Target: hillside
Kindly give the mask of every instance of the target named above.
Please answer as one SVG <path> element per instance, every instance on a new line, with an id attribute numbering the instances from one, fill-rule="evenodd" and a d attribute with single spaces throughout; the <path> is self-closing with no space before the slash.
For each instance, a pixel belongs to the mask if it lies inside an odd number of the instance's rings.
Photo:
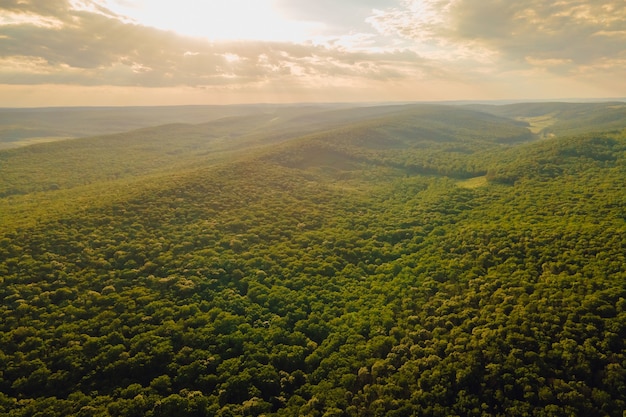
<path id="1" fill-rule="evenodd" d="M 123 107 L 89 107 L 43 108 L 24 109 L 20 108 L 0 108 L 0 149 L 4 149 L 44 142 L 83 137 L 118 133 L 166 124 L 200 124 L 231 117 L 259 116 L 261 114 L 295 117 L 312 113 L 343 109 L 347 105 L 333 104 L 303 105 L 299 106 L 271 105 L 202 106 Z"/>
<path id="2" fill-rule="evenodd" d="M 542 103 L 520 103 L 500 106 L 484 105 L 471 105 L 470 108 L 521 121 L 528 123 L 533 132 L 545 137 L 581 134 L 592 131 L 597 132 L 612 130 L 621 130 L 626 128 L 626 103 L 622 102 L 590 103 L 569 103 L 546 102 Z"/>
<path id="3" fill-rule="evenodd" d="M 579 135 L 537 139 L 522 119 L 528 112 L 512 113 L 510 108 L 487 112 L 461 107 L 413 105 L 317 111 L 284 108 L 279 120 L 264 113 L 233 116 L 199 124 L 174 124 L 113 135 L 43 144 L 0 152 L 0 327 L 0 414 L 11 416 L 47 415 L 180 416 L 389 416 L 580 415 L 621 416 L 626 407 L 626 133 L 609 129 L 602 134 L 595 125 Z"/>
<path id="4" fill-rule="evenodd" d="M 113 180 L 172 170 L 186 169 L 191 165 L 206 165 L 237 157 L 237 153 L 298 138 L 307 133 L 322 135 L 333 146 L 352 146 L 349 142 L 354 139 L 354 150 L 381 148 L 378 156 L 371 154 L 371 158 L 387 157 L 387 148 L 395 148 L 394 160 L 399 164 L 411 165 L 410 156 L 415 156 L 417 148 L 447 147 L 450 151 L 466 152 L 463 142 L 480 142 L 491 146 L 494 142 L 514 142 L 532 139 L 529 130 L 509 120 L 467 110 L 433 106 L 382 106 L 329 111 L 314 106 L 289 108 L 268 112 L 264 110 L 254 114 L 221 118 L 211 122 L 199 124 L 171 124 L 145 128 L 123 133 L 43 144 L 8 150 L 0 153 L 3 177 L 0 187 L 0 196 L 20 195 L 38 191 L 65 189 L 105 180 Z"/>

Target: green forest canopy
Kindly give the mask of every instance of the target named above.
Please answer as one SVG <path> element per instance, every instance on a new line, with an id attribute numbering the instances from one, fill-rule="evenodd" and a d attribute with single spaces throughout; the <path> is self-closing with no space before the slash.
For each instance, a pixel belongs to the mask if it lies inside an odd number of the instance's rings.
<path id="1" fill-rule="evenodd" d="M 176 124 L 113 135 L 36 145 L 0 152 L 0 413 L 10 416 L 135 415 L 413 416 L 572 415 L 621 416 L 626 407 L 626 189 L 626 132 L 594 117 L 586 132 L 540 139 L 518 115 L 460 107 L 418 105 L 343 109 L 244 114 L 198 125 Z M 557 114 L 553 103 L 543 113 Z"/>

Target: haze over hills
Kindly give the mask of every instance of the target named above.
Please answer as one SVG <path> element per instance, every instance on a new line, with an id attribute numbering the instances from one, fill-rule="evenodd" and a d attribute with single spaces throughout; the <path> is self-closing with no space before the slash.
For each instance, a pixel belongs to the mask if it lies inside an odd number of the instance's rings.
<path id="1" fill-rule="evenodd" d="M 18 108 L 8 108 L 0 109 L 0 146 L 5 148 L 31 144 L 37 142 L 123 132 L 135 129 L 173 123 L 185 123 L 196 124 L 233 116 L 257 115 L 260 113 L 271 113 L 285 109 L 289 115 L 300 110 L 296 107 L 277 105 L 238 105 L 236 106 L 166 106 L 144 107 L 100 107 L 34 108 L 30 109 Z M 319 111 L 343 107 L 329 104 L 322 107 Z M 317 107 L 316 105 L 302 106 L 305 112 Z"/>
<path id="2" fill-rule="evenodd" d="M 275 118 L 289 118 L 297 129 L 302 128 L 301 121 L 313 126 L 317 116 L 320 126 L 330 123 L 334 118 L 337 123 L 379 116 L 385 113 L 394 112 L 403 106 L 421 106 L 413 103 L 390 105 L 361 104 L 357 106 L 348 103 L 340 104 L 317 104 L 283 105 L 262 104 L 258 105 L 204 106 L 110 107 L 89 107 L 0 109 L 0 149 L 26 145 L 39 142 L 125 132 L 136 129 L 176 123 L 199 124 L 227 118 L 266 115 Z M 601 130 L 624 127 L 624 101 L 610 102 L 588 102 L 582 103 L 548 102 L 508 104 L 468 104 L 461 102 L 455 105 L 514 119 L 530 121 L 537 133 L 545 128 L 555 129 L 559 134 L 583 132 L 592 125 Z M 437 106 L 437 104 L 422 104 L 422 106 Z"/>
<path id="3" fill-rule="evenodd" d="M 183 166 L 221 161 L 225 157 L 239 151 L 245 151 L 295 139 L 296 148 L 302 142 L 326 142 L 326 146 L 343 147 L 346 153 L 351 146 L 356 153 L 368 151 L 370 158 L 382 158 L 384 153 L 394 152 L 397 163 L 408 164 L 411 156 L 429 153 L 419 148 L 444 145 L 453 150 L 455 142 L 474 141 L 488 144 L 529 140 L 533 137 L 523 123 L 486 114 L 453 107 L 419 106 L 384 106 L 332 110 L 327 107 L 311 106 L 268 111 L 264 108 L 257 114 L 237 116 L 221 118 L 215 121 L 196 125 L 175 124 L 146 128 L 119 134 L 46 144 L 7 151 L 0 156 L 3 163 L 4 180 L 0 194 L 5 195 L 26 193 L 30 191 L 71 187 L 100 180 L 140 175 L 166 169 L 179 169 Z M 380 155 L 375 155 L 376 148 L 380 150 Z M 355 158 L 366 158 L 364 154 Z"/>
<path id="4" fill-rule="evenodd" d="M 32 145 L 0 151 L 0 399 L 0 413 L 10 416 L 47 415 L 319 416 L 584 415 L 622 416 L 626 403 L 626 109 L 622 103 L 522 103 L 501 106 L 408 104 L 388 106 L 315 105 L 194 108 L 129 110 L 118 124 L 151 123 L 126 132 Z M 41 129 L 57 129 L 58 114 L 41 122 Z M 40 129 L 26 109 L 21 123 Z M 106 109 L 100 117 L 94 109 L 93 120 L 115 116 Z"/>
<path id="5" fill-rule="evenodd" d="M 536 133 L 543 135 L 568 135 L 588 132 L 594 129 L 601 131 L 625 128 L 626 118 L 626 103 L 619 101 L 614 102 L 592 103 L 561 103 L 557 102 L 529 103 L 522 103 L 499 106 L 479 105 L 473 105 L 469 107 L 502 116 L 514 118 L 528 122 Z"/>

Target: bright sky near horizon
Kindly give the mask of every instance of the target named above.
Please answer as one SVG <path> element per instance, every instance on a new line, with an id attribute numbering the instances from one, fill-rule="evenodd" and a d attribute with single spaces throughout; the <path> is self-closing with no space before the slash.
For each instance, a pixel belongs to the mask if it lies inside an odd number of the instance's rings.
<path id="1" fill-rule="evenodd" d="M 626 0 L 562 0 L 551 2 L 530 0 L 179 0 L 0 0 L 0 107 L 79 105 L 129 105 L 226 104 L 251 102 L 378 101 L 601 98 L 626 97 Z"/>

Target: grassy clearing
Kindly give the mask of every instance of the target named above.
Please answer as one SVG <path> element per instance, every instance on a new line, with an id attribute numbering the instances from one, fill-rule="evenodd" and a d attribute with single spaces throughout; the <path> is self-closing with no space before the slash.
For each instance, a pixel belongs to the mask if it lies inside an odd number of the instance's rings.
<path id="1" fill-rule="evenodd" d="M 554 113 L 551 113 L 543 115 L 534 117 L 518 117 L 517 120 L 523 121 L 529 123 L 529 128 L 533 134 L 537 134 L 541 133 L 544 129 L 554 124 L 557 120 Z"/>
<path id="2" fill-rule="evenodd" d="M 36 137 L 19 140 L 15 141 L 5 142 L 0 142 L 0 150 L 10 149 L 14 148 L 27 146 L 42 143 L 61 141 L 71 139 L 76 139 L 73 137 L 69 137 L 66 136 L 62 137 Z"/>
<path id="3" fill-rule="evenodd" d="M 471 179 L 464 180 L 457 182 L 457 186 L 464 188 L 472 189 L 484 186 L 486 186 L 488 182 L 487 181 L 486 176 L 478 176 L 480 177 L 469 178 Z"/>

